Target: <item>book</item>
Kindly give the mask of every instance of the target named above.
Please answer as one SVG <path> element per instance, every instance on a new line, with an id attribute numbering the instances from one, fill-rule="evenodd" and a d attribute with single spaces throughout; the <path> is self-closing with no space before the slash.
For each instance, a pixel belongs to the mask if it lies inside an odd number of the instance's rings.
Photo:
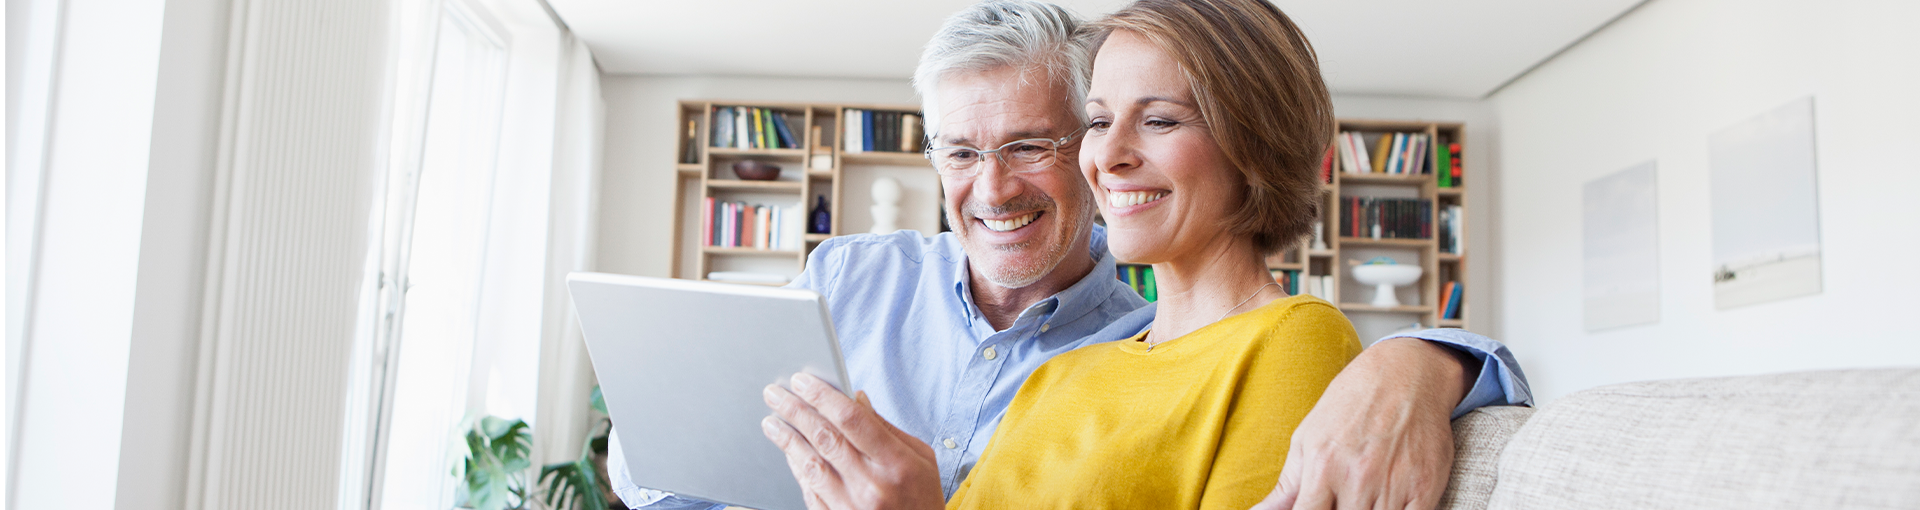
<path id="1" fill-rule="evenodd" d="M 896 116 L 894 112 L 879 111 L 874 113 L 875 119 L 875 130 L 874 151 L 893 151 L 892 147 L 897 147 L 892 138 L 898 133 L 894 130 Z"/>
<path id="2" fill-rule="evenodd" d="M 1437 175 L 1437 186 L 1443 188 L 1450 188 L 1455 186 L 1452 180 L 1452 151 L 1449 145 L 1443 146 L 1436 143 L 1434 150 L 1437 171 L 1433 172 Z"/>
<path id="3" fill-rule="evenodd" d="M 762 108 L 752 108 L 754 122 L 751 128 L 754 134 L 755 140 L 759 149 L 769 149 L 774 147 L 768 135 L 768 129 L 766 129 L 769 123 L 768 115 L 768 111 Z"/>
<path id="4" fill-rule="evenodd" d="M 1388 153 L 1386 165 L 1384 165 L 1385 173 L 1392 174 L 1396 174 L 1403 173 L 1404 159 L 1404 154 L 1406 143 L 1406 137 L 1404 133 L 1393 133 L 1391 138 L 1392 142 Z"/>
<path id="5" fill-rule="evenodd" d="M 1153 275 L 1153 270 L 1151 266 L 1143 267 L 1141 277 L 1144 281 L 1144 291 L 1143 296 L 1147 302 L 1157 302 L 1157 289 Z"/>
<path id="6" fill-rule="evenodd" d="M 860 122 L 863 118 L 858 109 L 846 109 L 842 111 L 844 133 L 843 152 L 860 152 L 864 146 L 861 138 L 864 129 Z"/>
<path id="7" fill-rule="evenodd" d="M 1356 164 L 1354 161 L 1350 134 L 1343 132 L 1337 135 L 1333 144 L 1336 155 L 1337 165 L 1341 172 L 1352 173 Z"/>
<path id="8" fill-rule="evenodd" d="M 1438 248 L 1440 252 L 1459 255 L 1464 253 L 1462 234 L 1462 227 L 1464 220 L 1463 208 L 1458 205 L 1449 205 L 1441 209 L 1438 224 Z"/>
<path id="9" fill-rule="evenodd" d="M 1450 169 L 1452 185 L 1454 187 L 1459 187 L 1463 185 L 1463 173 L 1464 165 L 1461 144 L 1457 143 L 1452 143 L 1447 147 L 1450 153 L 1451 165 Z"/>
<path id="10" fill-rule="evenodd" d="M 1456 320 L 1461 317 L 1463 290 L 1464 285 L 1457 281 L 1449 282 L 1447 303 L 1443 310 L 1441 319 L 1449 319 Z"/>
<path id="11" fill-rule="evenodd" d="M 1410 162 L 1407 169 L 1406 174 L 1413 175 L 1422 174 L 1426 172 L 1426 159 L 1427 135 L 1423 134 L 1414 134 L 1410 136 L 1410 147 L 1407 152 L 1407 157 Z"/>
<path id="12" fill-rule="evenodd" d="M 750 148 L 748 121 L 746 110 L 744 107 L 731 107 L 734 109 L 733 120 L 733 125 L 735 129 L 734 148 L 745 149 Z"/>
<path id="13" fill-rule="evenodd" d="M 1332 172 L 1338 144 L 1334 144 L 1330 144 L 1322 159 L 1319 177 L 1322 183 L 1332 183 Z"/>
<path id="14" fill-rule="evenodd" d="M 733 138 L 732 117 L 733 109 L 724 107 L 715 107 L 713 112 L 712 131 L 709 142 L 711 147 L 731 147 Z"/>
<path id="15" fill-rule="evenodd" d="M 924 141 L 922 121 L 918 114 L 904 114 L 902 120 L 900 146 L 901 152 L 917 153 L 923 151 Z"/>
<path id="16" fill-rule="evenodd" d="M 703 244 L 712 245 L 712 222 L 714 215 L 713 207 L 715 199 L 712 197 L 706 197 L 703 199 L 702 218 L 701 223 Z"/>
<path id="17" fill-rule="evenodd" d="M 863 145 L 861 151 L 873 151 L 876 145 L 874 140 L 875 132 L 875 121 L 874 112 L 867 110 L 861 110 L 863 135 L 862 139 Z"/>
<path id="18" fill-rule="evenodd" d="M 1371 173 L 1385 173 L 1386 169 L 1386 164 L 1392 149 L 1393 141 L 1393 136 L 1382 135 L 1376 145 L 1374 154 L 1372 160 L 1373 165 L 1371 169 Z"/>

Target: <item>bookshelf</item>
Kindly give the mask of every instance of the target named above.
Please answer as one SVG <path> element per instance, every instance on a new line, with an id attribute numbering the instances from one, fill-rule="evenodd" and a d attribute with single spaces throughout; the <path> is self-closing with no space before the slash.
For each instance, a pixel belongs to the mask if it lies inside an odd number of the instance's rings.
<path id="1" fill-rule="evenodd" d="M 873 175 L 911 170 L 915 173 L 890 175 L 923 179 L 919 186 L 930 189 L 927 199 L 902 201 L 902 209 L 915 209 L 926 218 L 939 218 L 941 204 L 937 178 L 920 152 L 889 151 L 850 152 L 845 145 L 848 109 L 916 113 L 914 105 L 790 103 L 708 100 L 679 101 L 680 152 L 676 163 L 681 187 L 674 225 L 674 277 L 700 279 L 714 271 L 755 270 L 792 276 L 804 269 L 807 256 L 824 239 L 865 230 L 847 228 L 848 199 L 863 198 Z M 1448 317 L 1443 303 L 1448 283 L 1467 281 L 1468 253 L 1443 250 L 1443 211 L 1459 216 L 1453 244 L 1466 245 L 1466 184 L 1440 185 L 1441 152 L 1453 144 L 1466 144 L 1461 123 L 1339 119 L 1340 133 L 1357 133 L 1369 156 L 1396 132 L 1424 135 L 1429 141 L 1422 156 L 1430 173 L 1345 172 L 1337 153 L 1321 191 L 1322 249 L 1315 249 L 1311 239 L 1268 259 L 1268 266 L 1277 276 L 1288 275 L 1288 292 L 1314 294 L 1335 303 L 1358 323 L 1364 320 L 1397 320 L 1432 327 L 1471 327 L 1473 289 L 1462 287 L 1456 316 Z M 772 204 L 806 202 L 799 212 L 811 212 L 815 197 L 826 197 L 832 224 L 826 233 L 801 233 L 796 249 L 709 246 L 704 242 L 701 209 L 706 199 Z M 712 146 L 715 107 L 763 108 L 783 116 L 800 144 L 799 148 L 748 149 Z M 1427 221 L 1425 235 L 1406 238 L 1342 235 L 1339 225 L 1357 218 L 1342 208 L 1342 196 L 1417 200 Z M 1419 282 L 1399 290 L 1402 306 L 1387 308 L 1370 306 L 1373 289 L 1350 279 L 1349 262 L 1362 262 L 1384 255 L 1404 264 L 1419 264 L 1424 269 Z M 783 166 L 779 181 L 738 180 L 729 165 L 745 158 L 765 161 Z M 918 226 L 903 220 L 903 227 L 939 231 L 938 222 Z M 865 214 L 864 206 L 856 202 L 852 214 Z M 1129 267 L 1145 267 L 1122 263 L 1123 280 Z M 1462 175 L 1464 183 L 1474 182 L 1471 175 Z"/>
<path id="2" fill-rule="evenodd" d="M 1332 156 L 1331 168 L 1322 170 L 1331 178 L 1323 183 L 1322 223 L 1325 227 L 1327 251 L 1305 254 L 1313 276 L 1331 276 L 1337 281 L 1331 300 L 1350 316 L 1387 315 L 1414 319 L 1428 327 L 1469 327 L 1472 289 L 1464 285 L 1467 274 L 1466 236 L 1464 216 L 1466 212 L 1465 186 L 1472 181 L 1469 175 L 1461 175 L 1461 183 L 1454 183 L 1449 173 L 1444 186 L 1440 175 L 1449 172 L 1456 153 L 1448 153 L 1450 145 L 1465 145 L 1463 124 L 1410 121 L 1339 119 L 1339 133 L 1357 134 L 1371 164 L 1377 166 L 1383 140 L 1391 153 L 1396 133 L 1424 136 L 1424 144 L 1418 148 L 1420 161 L 1398 161 L 1405 173 L 1375 172 L 1351 173 L 1337 150 Z M 1374 237 L 1367 227 L 1343 234 L 1337 225 L 1357 219 L 1342 197 L 1413 200 L 1417 208 L 1406 212 L 1420 214 L 1421 234 L 1410 238 Z M 1383 308 L 1369 305 L 1374 290 L 1352 280 L 1348 273 L 1351 262 L 1364 262 L 1378 256 L 1388 256 L 1403 264 L 1419 263 L 1423 270 L 1420 281 L 1401 291 L 1401 307 Z M 1456 314 L 1445 317 L 1449 282 L 1459 282 L 1461 289 Z M 1442 225 L 1443 219 L 1459 215 L 1450 225 Z M 1443 250 L 1443 245 L 1460 245 L 1459 249 Z M 1442 242 L 1442 236 L 1452 234 L 1452 242 Z"/>
<path id="3" fill-rule="evenodd" d="M 710 273 L 727 271 L 794 276 L 804 269 L 808 254 L 824 240 L 849 233 L 843 212 L 848 198 L 866 198 L 867 190 L 847 188 L 869 183 L 879 174 L 908 182 L 909 193 L 931 188 L 931 199 L 902 200 L 902 215 L 928 220 L 939 217 L 938 178 L 918 149 L 918 128 L 889 138 L 889 142 L 908 137 L 911 151 L 849 151 L 846 145 L 849 112 L 886 112 L 899 125 L 913 123 L 919 112 L 916 105 L 806 103 L 722 100 L 679 100 L 675 164 L 678 179 L 673 236 L 673 277 L 705 280 Z M 787 243 L 717 241 L 709 228 L 709 201 L 782 209 L 788 222 L 761 224 L 747 218 L 749 233 L 774 232 Z M 742 160 L 754 160 L 781 166 L 779 178 L 769 181 L 745 180 L 736 175 L 731 165 Z M 830 222 L 826 232 L 810 231 L 811 213 L 818 198 L 825 198 Z M 770 126 L 767 138 L 760 138 L 760 132 L 735 130 L 732 135 L 714 129 L 734 125 L 733 117 L 745 112 L 751 126 Z M 903 228 L 926 228 L 928 221 L 902 222 Z M 772 285 L 778 284 L 734 281 L 729 283 Z M 754 142 L 739 143 L 743 133 Z M 866 214 L 865 208 L 856 206 L 856 214 Z"/>
<path id="4" fill-rule="evenodd" d="M 1442 249 L 1440 220 L 1449 208 L 1462 218 L 1449 231 L 1458 231 L 1453 244 L 1465 245 L 1465 186 L 1442 186 L 1436 173 L 1344 173 L 1337 153 L 1321 186 L 1321 239 L 1326 248 L 1316 249 L 1311 238 L 1302 241 L 1299 246 L 1271 256 L 1266 264 L 1290 294 L 1314 294 L 1336 304 L 1358 324 L 1364 319 L 1416 321 L 1427 327 L 1469 327 L 1471 291 L 1463 286 L 1456 316 L 1444 317 L 1443 294 L 1449 282 L 1464 282 L 1467 274 L 1467 254 Z M 1343 235 L 1340 224 L 1357 219 L 1344 205 L 1343 197 L 1408 200 L 1425 209 L 1401 210 L 1405 213 L 1425 213 L 1427 231 L 1412 237 L 1373 236 L 1369 229 L 1361 235 Z M 1453 144 L 1465 144 L 1463 124 L 1380 120 L 1339 120 L 1339 133 L 1358 133 L 1370 156 L 1374 156 L 1382 138 L 1387 138 L 1390 151 L 1393 133 L 1421 134 L 1431 141 L 1423 152 L 1428 168 L 1436 172 L 1442 159 L 1438 152 Z M 1375 290 L 1352 280 L 1348 272 L 1350 261 L 1364 262 L 1378 256 L 1391 257 L 1398 263 L 1422 265 L 1421 281 L 1400 290 L 1401 306 L 1383 308 L 1369 304 Z M 1146 266 L 1122 263 L 1119 276 L 1145 295 L 1146 284 L 1130 280 Z M 1328 278 L 1331 283 L 1319 288 L 1318 278 Z"/>

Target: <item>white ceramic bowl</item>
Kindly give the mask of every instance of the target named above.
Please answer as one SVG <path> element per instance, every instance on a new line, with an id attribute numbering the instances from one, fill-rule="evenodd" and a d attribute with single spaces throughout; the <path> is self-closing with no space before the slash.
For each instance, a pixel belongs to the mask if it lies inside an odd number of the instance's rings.
<path id="1" fill-rule="evenodd" d="M 1416 265 L 1398 264 L 1364 264 L 1351 267 L 1353 278 L 1360 283 L 1376 286 L 1376 294 L 1371 304 L 1377 307 L 1396 307 L 1400 305 L 1393 287 L 1408 285 L 1418 281 L 1422 273 L 1422 267 Z"/>

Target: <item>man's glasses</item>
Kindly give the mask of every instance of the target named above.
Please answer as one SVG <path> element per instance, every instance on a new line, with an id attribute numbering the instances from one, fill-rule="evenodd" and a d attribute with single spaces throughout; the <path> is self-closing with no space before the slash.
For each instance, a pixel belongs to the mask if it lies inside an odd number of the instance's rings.
<path id="1" fill-rule="evenodd" d="M 1052 166 L 1060 148 L 1082 134 L 1085 130 L 1078 130 L 1066 136 L 1056 139 L 1039 138 L 1016 140 L 991 150 L 983 150 L 962 146 L 952 146 L 927 149 L 924 154 L 932 163 L 938 172 L 949 177 L 968 178 L 977 174 L 982 167 L 982 161 L 990 155 L 997 156 L 1010 171 L 1017 173 L 1034 173 Z"/>

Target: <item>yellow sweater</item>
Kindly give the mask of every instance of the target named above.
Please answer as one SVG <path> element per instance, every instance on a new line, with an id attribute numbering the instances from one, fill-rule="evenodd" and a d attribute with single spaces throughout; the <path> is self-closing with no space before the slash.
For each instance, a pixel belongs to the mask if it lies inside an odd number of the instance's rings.
<path id="1" fill-rule="evenodd" d="M 1293 296 L 1216 323 L 1148 349 L 1138 338 L 1083 347 L 1059 356 L 1037 369 L 1020 389 L 979 462 L 948 504 L 948 509 L 1121 509 L 1216 508 L 1242 510 L 1262 500 L 1275 487 L 1293 432 L 1337 373 L 1361 351 L 1353 326 L 1331 303 L 1309 296 Z"/>

